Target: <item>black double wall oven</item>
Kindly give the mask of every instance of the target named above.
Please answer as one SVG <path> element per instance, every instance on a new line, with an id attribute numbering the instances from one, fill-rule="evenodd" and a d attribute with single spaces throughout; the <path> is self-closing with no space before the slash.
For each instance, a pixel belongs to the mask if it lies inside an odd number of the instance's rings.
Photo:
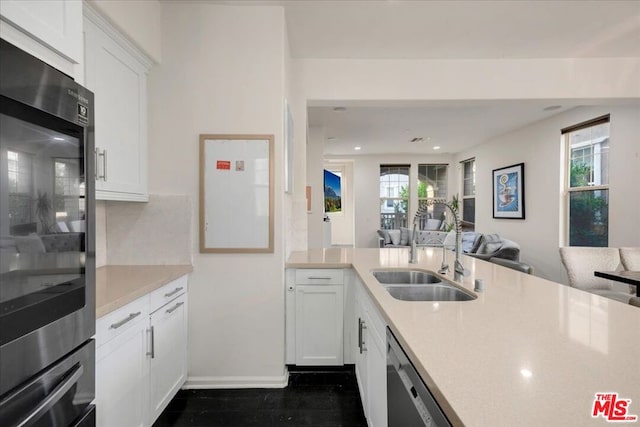
<path id="1" fill-rule="evenodd" d="M 93 94 L 71 78 L 0 38 L 0 426 L 95 426 L 95 410 L 92 404 L 95 396 L 95 344 L 91 338 L 95 332 L 95 234 L 93 140 Z"/>

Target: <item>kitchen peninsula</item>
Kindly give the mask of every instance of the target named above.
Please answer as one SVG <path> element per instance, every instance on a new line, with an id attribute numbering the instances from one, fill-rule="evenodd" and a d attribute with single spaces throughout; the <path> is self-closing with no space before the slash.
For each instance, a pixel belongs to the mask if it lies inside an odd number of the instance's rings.
<path id="1" fill-rule="evenodd" d="M 399 341 L 425 383 L 453 425 L 478 426 L 604 425 L 605 419 L 591 417 L 595 393 L 616 392 L 622 398 L 631 400 L 629 415 L 640 415 L 640 316 L 640 309 L 559 284 L 466 256 L 461 260 L 470 273 L 459 285 L 473 293 L 474 279 L 483 279 L 484 287 L 475 300 L 456 302 L 409 302 L 394 299 L 374 277 L 372 271 L 378 269 L 421 269 L 436 272 L 440 266 L 441 250 L 430 248 L 420 249 L 417 264 L 408 264 L 408 251 L 404 249 L 354 249 L 335 248 L 293 252 L 285 266 L 290 269 L 353 269 L 390 329 Z M 453 263 L 453 253 L 448 253 L 448 263 Z M 454 276 L 450 273 L 445 276 L 449 281 Z"/>

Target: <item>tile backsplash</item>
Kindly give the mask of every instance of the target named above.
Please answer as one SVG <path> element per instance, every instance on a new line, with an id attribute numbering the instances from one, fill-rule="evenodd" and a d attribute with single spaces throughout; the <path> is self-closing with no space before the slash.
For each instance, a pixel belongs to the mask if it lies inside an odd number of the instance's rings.
<path id="1" fill-rule="evenodd" d="M 106 224 L 106 202 L 102 201 L 96 201 L 96 267 L 101 267 L 107 264 L 107 247 Z"/>
<path id="2" fill-rule="evenodd" d="M 106 260 L 109 265 L 158 265 L 191 264 L 191 249 L 192 245 L 191 234 L 192 206 L 190 197 L 182 195 L 150 195 L 148 203 L 118 202 L 106 202 Z"/>

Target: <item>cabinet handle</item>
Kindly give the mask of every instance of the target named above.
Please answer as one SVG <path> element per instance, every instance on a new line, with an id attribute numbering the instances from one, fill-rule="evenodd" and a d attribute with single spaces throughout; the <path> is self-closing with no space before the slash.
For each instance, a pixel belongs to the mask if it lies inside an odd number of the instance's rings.
<path id="1" fill-rule="evenodd" d="M 176 310 L 181 306 L 185 303 L 184 302 L 180 302 L 175 305 L 175 306 L 171 308 L 166 310 L 166 313 L 169 314 L 173 313 Z"/>
<path id="2" fill-rule="evenodd" d="M 103 173 L 102 177 L 105 182 L 107 181 L 107 150 L 105 149 L 103 149 Z"/>
<path id="3" fill-rule="evenodd" d="M 101 180 L 106 181 L 106 149 L 103 149 L 102 152 L 99 148 L 95 148 L 95 175 L 96 181 Z M 102 156 L 102 174 L 100 174 L 99 169 L 99 165 L 98 158 Z"/>
<path id="4" fill-rule="evenodd" d="M 367 328 L 364 321 L 360 318 L 358 320 L 359 324 L 358 329 L 358 345 L 360 354 L 367 350 L 364 346 L 363 334 L 363 330 Z"/>
<path id="5" fill-rule="evenodd" d="M 333 278 L 329 277 L 319 277 L 311 276 L 307 278 L 311 280 L 330 280 Z"/>
<path id="6" fill-rule="evenodd" d="M 168 293 L 165 293 L 164 297 L 170 297 L 174 295 L 183 289 L 183 287 L 179 287 Z"/>
<path id="7" fill-rule="evenodd" d="M 151 357 L 151 359 L 155 359 L 155 351 L 154 326 L 149 326 L 151 327 L 147 330 L 150 334 L 150 351 L 146 353 L 146 355 Z"/>
<path id="8" fill-rule="evenodd" d="M 130 321 L 134 319 L 142 313 L 140 311 L 136 313 L 132 313 L 126 318 L 111 325 L 110 324 L 110 329 L 117 329 L 119 328 Z"/>

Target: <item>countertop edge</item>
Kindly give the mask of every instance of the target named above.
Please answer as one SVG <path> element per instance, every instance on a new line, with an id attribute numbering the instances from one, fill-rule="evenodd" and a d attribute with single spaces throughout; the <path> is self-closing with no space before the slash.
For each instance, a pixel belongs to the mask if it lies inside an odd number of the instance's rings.
<path id="1" fill-rule="evenodd" d="M 105 290 L 109 288 L 109 274 L 123 274 L 124 271 L 131 272 L 146 272 L 150 273 L 148 278 L 135 277 L 131 278 L 132 281 L 131 288 L 125 292 L 105 302 L 99 304 L 96 298 L 96 319 L 101 318 L 135 300 L 148 294 L 172 281 L 192 272 L 194 267 L 191 265 L 128 265 L 124 266 L 112 265 L 108 265 L 96 269 L 96 295 L 103 286 Z"/>

